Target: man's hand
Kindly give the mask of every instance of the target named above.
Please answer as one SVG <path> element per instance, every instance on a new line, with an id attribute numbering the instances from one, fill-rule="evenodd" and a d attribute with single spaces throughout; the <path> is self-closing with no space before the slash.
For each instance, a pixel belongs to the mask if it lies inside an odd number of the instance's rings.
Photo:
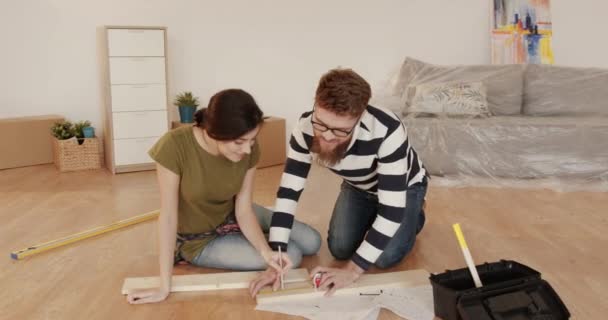
<path id="1" fill-rule="evenodd" d="M 261 252 L 262 256 L 269 267 L 274 269 L 280 273 L 286 273 L 292 268 L 293 264 L 286 252 L 281 253 L 280 258 L 278 251 L 273 251 L 269 249 Z M 282 268 L 280 267 L 282 264 Z"/>
<path id="2" fill-rule="evenodd" d="M 334 294 L 337 289 L 343 288 L 348 286 L 354 282 L 360 277 L 364 270 L 351 261 L 349 261 L 348 264 L 341 268 L 328 268 L 319 266 L 312 270 L 311 274 L 312 276 L 321 271 L 322 275 L 319 287 L 320 290 L 327 290 L 324 296 L 330 296 Z"/>
<path id="3" fill-rule="evenodd" d="M 158 288 L 152 289 L 137 290 L 127 295 L 127 301 L 131 304 L 137 304 L 154 303 L 162 301 L 166 299 L 169 294 L 169 290 Z"/>
<path id="4" fill-rule="evenodd" d="M 275 291 L 279 288 L 280 284 L 280 273 L 272 267 L 270 267 L 263 272 L 250 283 L 249 289 L 251 297 L 255 297 L 260 290 L 267 285 L 272 284 L 273 290 Z"/>

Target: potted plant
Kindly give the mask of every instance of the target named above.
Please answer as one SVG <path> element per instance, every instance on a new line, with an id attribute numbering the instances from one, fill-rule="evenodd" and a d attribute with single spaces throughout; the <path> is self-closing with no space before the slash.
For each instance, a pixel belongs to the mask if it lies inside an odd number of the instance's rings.
<path id="1" fill-rule="evenodd" d="M 80 121 L 73 123 L 71 121 L 65 120 L 66 121 L 56 122 L 51 129 L 53 136 L 59 140 L 66 140 L 75 137 L 80 145 L 84 142 L 84 138 L 90 138 L 94 137 L 94 130 L 91 134 L 92 127 L 90 121 Z"/>
<path id="2" fill-rule="evenodd" d="M 56 122 L 51 129 L 53 136 L 59 140 L 66 140 L 71 138 L 75 136 L 74 127 L 73 123 L 67 120 L 65 120 L 60 122 Z"/>
<path id="3" fill-rule="evenodd" d="M 96 137 L 88 138 L 89 133 L 87 130 L 92 129 L 90 121 L 85 121 L 73 122 L 66 120 L 60 122 L 56 122 L 51 129 L 51 132 L 54 137 L 53 146 L 53 152 L 55 165 L 62 171 L 68 171 L 88 169 L 97 169 L 101 167 L 103 152 L 101 143 Z"/>
<path id="4" fill-rule="evenodd" d="M 74 124 L 74 134 L 77 139 L 78 139 L 79 144 L 83 144 L 81 143 L 84 142 L 84 138 L 92 138 L 92 135 L 91 137 L 87 136 L 90 134 L 85 135 L 85 131 L 89 131 L 88 127 L 92 129 L 90 121 L 80 121 L 75 123 Z"/>
<path id="5" fill-rule="evenodd" d="M 179 107 L 180 121 L 182 123 L 194 123 L 194 114 L 196 110 L 199 105 L 198 98 L 193 96 L 192 92 L 186 90 L 185 92 L 178 94 L 175 99 L 174 104 Z"/>

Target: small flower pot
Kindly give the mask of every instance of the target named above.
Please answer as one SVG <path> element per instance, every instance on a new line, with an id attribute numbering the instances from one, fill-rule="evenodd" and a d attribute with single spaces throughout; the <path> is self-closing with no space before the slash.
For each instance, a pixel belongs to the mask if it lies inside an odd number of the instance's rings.
<path id="1" fill-rule="evenodd" d="M 180 122 L 183 123 L 193 123 L 194 121 L 194 114 L 196 110 L 196 107 L 190 106 L 179 106 Z"/>
<path id="2" fill-rule="evenodd" d="M 85 127 L 84 126 L 83 131 L 84 138 L 94 138 L 95 136 L 95 132 L 93 127 Z"/>

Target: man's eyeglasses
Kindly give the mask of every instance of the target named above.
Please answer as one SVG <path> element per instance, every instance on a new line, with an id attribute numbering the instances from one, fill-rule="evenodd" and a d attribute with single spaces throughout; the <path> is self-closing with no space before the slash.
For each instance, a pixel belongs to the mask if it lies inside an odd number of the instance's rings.
<path id="1" fill-rule="evenodd" d="M 314 114 L 314 107 L 313 110 L 313 115 L 311 115 L 311 121 L 313 128 L 321 132 L 325 132 L 329 130 L 337 137 L 348 137 L 352 132 L 356 126 L 357 126 L 358 122 L 349 130 L 348 131 L 343 129 L 331 128 L 321 123 L 317 122 L 313 120 Z"/>
<path id="2" fill-rule="evenodd" d="M 313 128 L 319 131 L 324 132 L 331 130 L 332 134 L 333 134 L 338 137 L 346 137 L 350 135 L 354 129 L 354 128 L 348 131 L 346 131 L 342 129 L 330 128 L 326 126 L 325 125 L 314 121 L 311 116 L 311 122 L 313 126 Z"/>

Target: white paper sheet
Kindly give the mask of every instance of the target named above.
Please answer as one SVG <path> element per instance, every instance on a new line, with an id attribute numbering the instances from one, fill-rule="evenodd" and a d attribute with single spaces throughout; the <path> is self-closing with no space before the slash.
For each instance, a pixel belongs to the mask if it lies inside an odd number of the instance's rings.
<path id="1" fill-rule="evenodd" d="M 285 314 L 301 316 L 313 320 L 334 320 L 338 319 L 357 320 L 376 320 L 380 309 L 375 305 L 374 300 L 375 296 L 339 296 L 337 297 L 323 297 L 302 301 L 291 301 L 271 304 L 257 305 L 256 310 L 284 313 Z"/>
<path id="2" fill-rule="evenodd" d="M 390 310 L 396 314 L 408 320 L 434 320 L 434 308 L 432 288 L 429 284 L 424 286 L 422 286 L 407 288 L 398 288 L 383 290 L 383 293 L 375 298 L 374 302 L 378 307 L 382 307 Z"/>
<path id="3" fill-rule="evenodd" d="M 353 296 L 323 297 L 301 301 L 291 301 L 257 306 L 256 310 L 268 311 L 300 316 L 313 320 L 334 320 L 338 319 L 357 320 L 376 320 L 381 308 L 385 308 L 408 320 L 433 320 L 434 316 L 432 287 L 428 285 L 410 288 L 397 288 L 385 290 L 379 296 Z"/>

